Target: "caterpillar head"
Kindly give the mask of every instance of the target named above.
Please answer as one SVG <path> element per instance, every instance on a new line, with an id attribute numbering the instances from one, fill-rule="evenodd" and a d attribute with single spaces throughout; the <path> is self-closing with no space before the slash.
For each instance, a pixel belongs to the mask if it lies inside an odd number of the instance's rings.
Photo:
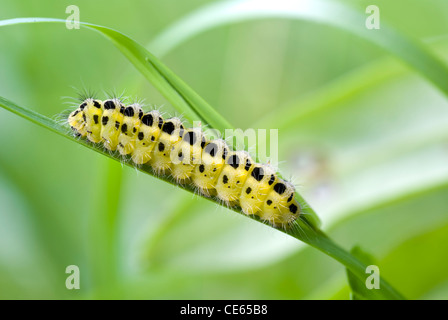
<path id="1" fill-rule="evenodd" d="M 102 141 L 101 136 L 101 125 L 100 121 L 102 113 L 102 101 L 90 98 L 88 98 L 82 102 L 78 108 L 69 115 L 68 122 L 72 128 L 77 134 L 82 136 L 86 136 L 91 142 L 98 143 Z"/>
<path id="2" fill-rule="evenodd" d="M 85 116 L 84 110 L 84 105 L 82 109 L 81 107 L 82 105 L 72 112 L 70 114 L 68 118 L 68 123 L 77 136 L 81 136 L 83 137 L 87 135 Z"/>

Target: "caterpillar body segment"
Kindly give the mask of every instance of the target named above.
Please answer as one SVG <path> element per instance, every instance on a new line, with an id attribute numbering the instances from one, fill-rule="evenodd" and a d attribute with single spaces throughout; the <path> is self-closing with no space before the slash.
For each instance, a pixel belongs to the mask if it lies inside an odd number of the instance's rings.
<path id="1" fill-rule="evenodd" d="M 67 121 L 77 136 L 84 137 L 94 143 L 102 143 L 106 149 L 113 151 L 117 150 L 122 156 L 129 156 L 136 165 L 149 164 L 158 174 L 168 174 L 180 184 L 192 184 L 201 193 L 206 196 L 214 196 L 229 206 L 239 206 L 246 215 L 254 215 L 276 227 L 288 227 L 298 218 L 302 211 L 300 205 L 295 199 L 295 189 L 291 183 L 280 178 L 271 166 L 255 162 L 246 151 L 232 151 L 223 139 L 207 140 L 200 128 L 185 128 L 180 119 L 175 117 L 164 120 L 162 116 L 156 109 L 145 113 L 138 103 L 126 106 L 118 99 L 99 100 L 90 98 L 82 102 L 79 107 L 70 114 Z"/>
<path id="2" fill-rule="evenodd" d="M 253 167 L 253 161 L 248 153 L 244 151 L 230 151 L 226 158 L 226 164 L 223 168 L 217 181 L 215 187 L 218 198 L 231 206 L 239 203 L 240 195 L 247 178 L 251 174 Z"/>
<path id="3" fill-rule="evenodd" d="M 261 219 L 265 220 L 275 225 L 279 224 L 281 225 L 288 224 L 295 220 L 298 209 L 298 205 L 294 197 L 295 193 L 295 189 L 291 183 L 279 178 L 277 178 L 274 183 L 271 191 L 269 192 L 264 200 L 262 208 L 259 215 Z"/>
<path id="4" fill-rule="evenodd" d="M 202 151 L 201 163 L 196 166 L 193 173 L 192 178 L 193 183 L 204 196 L 216 196 L 216 191 L 215 186 L 221 172 L 225 164 L 225 159 L 228 152 L 228 147 L 224 140 L 218 139 L 220 140 L 212 140 L 206 143 L 205 144 Z"/>
<path id="5" fill-rule="evenodd" d="M 260 212 L 263 208 L 263 204 L 266 198 L 271 191 L 275 182 L 277 179 L 276 173 L 274 169 L 268 165 L 254 164 L 243 186 L 239 201 L 243 212 L 249 215 L 252 214 L 260 215 Z"/>
<path id="6" fill-rule="evenodd" d="M 161 133 L 161 125 L 158 124 L 163 124 L 163 119 L 161 115 L 157 110 L 153 110 L 144 114 L 141 119 L 140 125 L 135 142 L 135 146 L 134 150 L 132 154 L 132 158 L 133 162 L 139 165 L 146 163 L 151 160 L 152 153 L 156 145 L 158 140 Z"/>
<path id="7" fill-rule="evenodd" d="M 100 121 L 102 117 L 103 105 L 101 100 L 92 99 L 88 99 L 84 102 L 85 104 L 83 109 L 84 113 L 83 120 L 85 121 L 85 125 L 87 134 L 87 137 L 91 142 L 98 143 L 102 141 L 101 134 L 102 125 Z"/>
<path id="8" fill-rule="evenodd" d="M 101 122 L 102 126 L 101 131 L 101 136 L 103 140 L 103 143 L 106 149 L 113 151 L 117 149 L 119 134 L 120 136 L 121 124 L 123 123 L 124 111 L 124 105 L 117 99 L 110 99 L 103 102 L 103 110 Z"/>
<path id="9" fill-rule="evenodd" d="M 171 175 L 178 183 L 185 183 L 192 177 L 196 164 L 201 165 L 202 149 L 206 143 L 206 139 L 202 132 L 199 128 L 185 129 L 181 140 L 175 145 L 173 150 L 171 153 L 172 170 Z"/>
<path id="10" fill-rule="evenodd" d="M 121 155 L 128 155 L 134 152 L 136 139 L 139 132 L 141 121 L 140 119 L 143 117 L 143 111 L 139 105 L 134 104 L 124 108 L 123 113 L 123 119 L 120 130 L 120 133 L 118 137 L 118 144 L 117 148 Z"/>
<path id="11" fill-rule="evenodd" d="M 184 128 L 180 119 L 178 118 L 171 118 L 159 124 L 161 130 L 159 138 L 153 151 L 149 163 L 155 171 L 161 174 L 165 174 L 171 170 L 171 152 L 174 148 L 175 144 L 179 142 L 182 139 Z"/>

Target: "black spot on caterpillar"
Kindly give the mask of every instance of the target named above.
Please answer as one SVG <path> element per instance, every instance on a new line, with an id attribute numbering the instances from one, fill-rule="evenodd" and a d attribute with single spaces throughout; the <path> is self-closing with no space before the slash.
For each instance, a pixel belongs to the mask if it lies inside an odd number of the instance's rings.
<path id="1" fill-rule="evenodd" d="M 94 107 L 99 108 L 97 109 L 101 108 L 101 104 L 96 100 L 93 100 Z"/>
<path id="2" fill-rule="evenodd" d="M 129 117 L 133 117 L 134 115 L 134 109 L 131 107 L 127 107 L 126 109 L 125 107 L 124 114 L 125 116 Z"/>
<path id="3" fill-rule="evenodd" d="M 285 192 L 286 188 L 286 186 L 282 183 L 277 183 L 274 187 L 274 189 L 277 193 L 281 195 Z"/>
<path id="4" fill-rule="evenodd" d="M 215 143 L 208 143 L 210 144 L 206 144 L 208 145 L 206 146 L 204 151 L 210 155 L 210 156 L 215 157 L 218 147 Z"/>
<path id="5" fill-rule="evenodd" d="M 196 143 L 197 139 L 197 138 L 194 132 L 190 131 L 192 132 L 188 132 L 183 136 L 183 140 L 187 142 L 192 146 Z"/>
<path id="6" fill-rule="evenodd" d="M 233 155 L 228 158 L 227 163 L 228 164 L 235 169 L 237 169 L 239 166 L 239 159 L 237 155 Z"/>
<path id="7" fill-rule="evenodd" d="M 253 170 L 251 175 L 258 181 L 260 181 L 262 180 L 264 176 L 264 172 L 262 168 L 260 167 L 255 167 Z"/>
<path id="8" fill-rule="evenodd" d="M 168 133 L 170 135 L 172 134 L 175 128 L 174 124 L 173 123 L 168 121 L 169 122 L 165 122 L 162 128 L 162 131 Z"/>
<path id="9" fill-rule="evenodd" d="M 114 105 L 113 101 L 109 101 L 111 100 L 107 101 L 104 104 L 104 108 L 107 110 L 115 109 L 115 103 Z"/>
<path id="10" fill-rule="evenodd" d="M 142 117 L 142 123 L 146 125 L 147 126 L 152 126 L 153 124 L 153 119 L 152 115 L 148 114 Z"/>

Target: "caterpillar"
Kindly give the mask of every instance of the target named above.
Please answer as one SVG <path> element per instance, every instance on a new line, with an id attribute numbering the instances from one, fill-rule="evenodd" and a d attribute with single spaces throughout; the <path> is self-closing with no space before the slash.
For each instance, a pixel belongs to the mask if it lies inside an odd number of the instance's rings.
<path id="1" fill-rule="evenodd" d="M 279 177 L 271 165 L 256 163 L 246 151 L 234 151 L 221 139 L 208 140 L 200 128 L 186 128 L 178 117 L 164 119 L 159 111 L 153 110 L 145 113 L 139 103 L 126 105 L 118 98 L 108 99 L 104 101 L 88 97 L 73 111 L 69 115 L 67 121 L 75 135 L 96 144 L 100 144 L 109 151 L 117 151 L 123 156 L 129 157 L 135 165 L 149 165 L 158 174 L 170 175 L 179 184 L 192 184 L 203 196 L 214 197 L 229 206 L 239 206 L 245 215 L 254 215 L 276 227 L 288 227 L 301 215 L 301 208 L 295 197 L 295 188 L 291 183 Z"/>

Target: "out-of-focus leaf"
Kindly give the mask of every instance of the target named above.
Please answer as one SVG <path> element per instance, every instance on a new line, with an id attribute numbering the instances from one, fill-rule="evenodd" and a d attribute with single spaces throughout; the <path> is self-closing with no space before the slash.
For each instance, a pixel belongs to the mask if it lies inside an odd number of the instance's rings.
<path id="1" fill-rule="evenodd" d="M 40 253 L 46 250 L 43 247 L 45 244 L 39 236 L 39 232 L 31 219 L 33 209 L 28 198 L 21 192 L 20 188 L 9 179 L 7 172 L 3 172 L 4 167 L 0 167 L 0 174 L 0 285 L 2 289 L 0 292 L 0 299 L 18 299 L 26 297 L 31 299 L 38 294 L 44 299 L 55 299 L 57 294 L 62 294 L 61 290 L 56 290 L 51 287 L 51 281 L 47 281 L 51 276 L 51 271 L 47 269 L 49 264 L 48 259 Z M 27 268 L 30 264 L 34 267 L 30 270 Z"/>
<path id="2" fill-rule="evenodd" d="M 397 196 L 418 190 L 423 186 L 432 186 L 448 180 L 448 169 L 446 165 L 448 133 L 445 129 L 448 124 L 448 105 L 444 96 L 414 76 L 405 75 L 374 86 L 368 92 L 361 92 L 342 102 L 333 104 L 331 108 L 316 110 L 297 120 L 293 128 L 280 135 L 280 158 L 289 160 L 289 170 L 304 186 L 302 192 L 313 205 L 327 225 L 331 224 L 350 213 Z M 295 151 L 287 150 L 293 146 Z"/>
<path id="3" fill-rule="evenodd" d="M 421 43 L 399 32 L 382 20 L 380 30 L 371 30 L 366 27 L 366 15 L 339 1 L 309 0 L 281 0 L 273 2 L 268 0 L 238 0 L 214 3 L 197 11 L 192 13 L 169 28 L 151 43 L 149 47 L 162 54 L 197 34 L 220 25 L 262 18 L 282 18 L 310 20 L 340 28 L 363 38 L 393 54 L 419 72 L 448 96 L 448 66 L 432 53 Z"/>
<path id="4" fill-rule="evenodd" d="M 364 267 L 363 263 L 358 260 L 331 240 L 313 223 L 308 220 L 306 213 L 314 214 L 314 210 L 303 207 L 301 217 L 294 222 L 294 226 L 283 230 L 279 230 L 314 247 L 343 264 L 352 271 L 356 277 L 362 278 Z M 140 71 L 147 76 L 156 71 L 156 76 L 160 76 L 160 71 L 155 67 L 154 71 L 142 62 L 144 61 L 153 63 L 152 57 L 146 50 L 130 39 L 122 34 L 108 28 L 83 23 L 89 28 L 97 30 L 101 32 L 114 42 L 130 61 L 134 63 Z M 44 127 L 48 127 L 53 131 L 63 136 L 76 140 L 67 133 L 63 126 L 55 123 L 48 123 L 49 119 L 29 110 L 22 108 L 3 98 L 0 98 L 0 105 L 4 108 L 11 111 Z M 183 82 L 178 82 L 172 74 L 165 72 L 163 76 L 175 80 L 172 82 L 163 82 L 159 77 L 160 83 L 163 84 L 160 90 L 165 93 L 174 93 L 185 92 L 185 86 Z M 65 20 L 32 18 L 17 19 L 0 21 L 0 26 L 23 23 L 46 22 L 65 22 Z M 387 297 L 399 299 L 403 297 L 392 287 L 387 282 L 383 280 L 384 294 Z M 111 158 L 118 160 L 118 157 L 109 154 L 97 146 L 93 146 L 85 141 L 79 140 L 78 142 L 90 148 Z M 138 169 L 149 174 L 155 175 L 148 165 Z M 192 186 L 181 186 L 182 188 L 193 192 Z M 267 222 L 261 220 L 257 217 L 250 217 L 263 223 L 267 225 Z M 168 177 L 158 177 L 173 184 Z M 187 101 L 190 103 L 201 103 L 195 99 Z M 239 208 L 231 208 L 236 212 L 243 213 Z M 187 105 L 186 109 L 191 110 Z M 200 108 L 203 112 L 205 108 Z M 219 123 L 217 128 L 220 129 Z"/>
<path id="5" fill-rule="evenodd" d="M 411 238 L 389 252 L 389 253 L 381 262 L 382 266 L 387 267 L 388 275 L 396 280 L 393 282 L 405 290 L 411 299 L 420 299 L 425 298 L 426 292 L 434 291 L 432 298 L 437 299 L 448 299 L 448 295 L 442 290 L 437 294 L 437 289 L 446 285 L 448 278 L 447 272 L 448 264 L 448 224 L 444 224 L 439 227 L 429 231 L 421 230 L 421 234 Z M 425 212 L 421 211 L 419 219 L 424 219 Z M 448 215 L 448 208 L 445 206 L 445 214 Z"/>
<path id="6" fill-rule="evenodd" d="M 346 101 L 349 101 L 364 91 L 372 90 L 378 85 L 403 74 L 406 70 L 402 65 L 390 59 L 384 59 L 362 67 L 340 77 L 334 81 L 303 97 L 301 97 L 295 101 L 274 111 L 268 113 L 255 123 L 254 126 L 262 128 L 267 127 L 272 123 L 280 130 L 293 130 L 300 125 L 300 121 L 304 121 L 304 118 L 316 116 L 315 113 L 326 112 L 338 112 L 332 109 Z"/>

